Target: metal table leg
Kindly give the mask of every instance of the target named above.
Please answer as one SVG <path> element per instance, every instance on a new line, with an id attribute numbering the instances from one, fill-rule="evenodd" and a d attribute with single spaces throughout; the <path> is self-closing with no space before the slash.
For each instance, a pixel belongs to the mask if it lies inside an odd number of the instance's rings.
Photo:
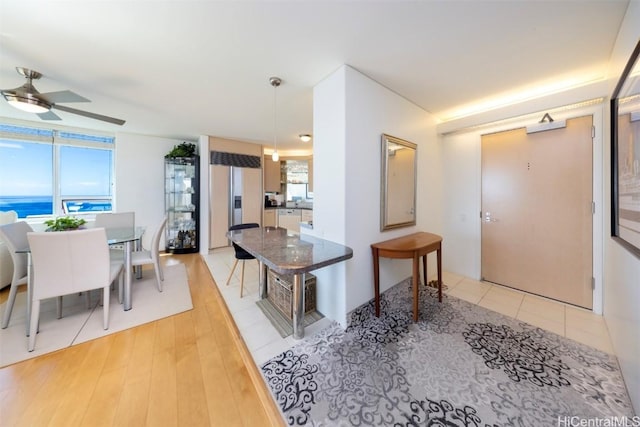
<path id="1" fill-rule="evenodd" d="M 124 262 L 125 271 L 124 286 L 124 295 L 123 302 L 124 310 L 127 311 L 132 308 L 131 293 L 132 266 L 131 262 L 132 242 L 130 241 L 125 241 Z"/>
<path id="2" fill-rule="evenodd" d="M 293 293 L 292 298 L 294 306 L 293 309 L 293 339 L 300 339 L 304 337 L 304 308 L 305 304 L 304 299 L 305 299 L 304 290 L 305 276 L 304 272 L 299 274 L 294 274 L 293 281 Z"/>
<path id="3" fill-rule="evenodd" d="M 142 278 L 142 266 L 135 266 L 134 269 L 136 276 L 137 280 Z M 135 241 L 135 250 L 137 251 L 141 251 L 142 249 L 142 243 L 141 238 Z"/>
<path id="4" fill-rule="evenodd" d="M 259 299 L 267 299 L 267 289 L 268 271 L 268 267 L 264 262 L 260 261 L 259 264 Z"/>
<path id="5" fill-rule="evenodd" d="M 32 257 L 30 251 L 27 254 L 27 307 L 26 330 L 26 336 L 28 337 L 30 334 L 30 323 L 32 307 Z"/>

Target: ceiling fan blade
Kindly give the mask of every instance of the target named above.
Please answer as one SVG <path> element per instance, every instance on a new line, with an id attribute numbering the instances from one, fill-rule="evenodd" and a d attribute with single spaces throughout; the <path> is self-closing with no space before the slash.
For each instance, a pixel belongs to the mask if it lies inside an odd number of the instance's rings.
<path id="1" fill-rule="evenodd" d="M 62 91 L 44 93 L 40 93 L 38 96 L 43 99 L 50 104 L 55 103 L 60 103 L 83 102 L 91 102 L 90 100 L 79 95 L 69 90 Z"/>
<path id="2" fill-rule="evenodd" d="M 61 120 L 61 118 L 53 112 L 49 110 L 48 112 L 37 114 L 42 120 Z"/>
<path id="3" fill-rule="evenodd" d="M 126 122 L 123 120 L 102 115 L 72 108 L 55 104 L 51 106 L 53 108 L 70 113 L 95 119 L 111 123 L 118 125 L 122 125 Z"/>

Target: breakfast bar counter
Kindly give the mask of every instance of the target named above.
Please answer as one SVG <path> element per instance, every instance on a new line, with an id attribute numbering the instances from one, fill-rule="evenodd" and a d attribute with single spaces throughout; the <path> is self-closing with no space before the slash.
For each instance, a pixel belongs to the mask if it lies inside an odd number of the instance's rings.
<path id="1" fill-rule="evenodd" d="M 255 257 L 260 263 L 260 298 L 265 299 L 267 295 L 267 286 L 268 268 L 279 274 L 293 274 L 293 281 L 292 298 L 294 306 L 293 313 L 293 338 L 298 339 L 304 337 L 304 292 L 303 287 L 305 273 L 352 258 L 353 252 L 351 248 L 326 240 L 306 235 L 300 235 L 284 228 L 274 227 L 264 227 L 238 230 L 231 231 L 227 233 L 228 238 Z"/>

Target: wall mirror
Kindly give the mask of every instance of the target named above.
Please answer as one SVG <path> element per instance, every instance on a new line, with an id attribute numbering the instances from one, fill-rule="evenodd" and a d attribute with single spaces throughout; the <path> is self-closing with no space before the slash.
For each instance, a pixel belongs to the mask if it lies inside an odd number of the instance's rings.
<path id="1" fill-rule="evenodd" d="M 417 145 L 412 143 L 383 133 L 381 140 L 382 151 L 381 184 L 381 231 L 402 227 L 416 225 L 416 211 Z"/>
<path id="2" fill-rule="evenodd" d="M 612 192 L 612 237 L 633 253 L 640 259 L 640 40 L 634 50 L 623 72 L 611 98 L 611 130 L 612 174 L 611 178 Z"/>

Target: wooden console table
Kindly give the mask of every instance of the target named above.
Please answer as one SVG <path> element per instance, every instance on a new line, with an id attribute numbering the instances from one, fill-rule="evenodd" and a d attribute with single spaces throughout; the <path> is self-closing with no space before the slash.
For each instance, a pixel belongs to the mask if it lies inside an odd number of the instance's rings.
<path id="1" fill-rule="evenodd" d="M 419 232 L 382 242 L 375 243 L 371 245 L 373 258 L 374 276 L 375 308 L 376 316 L 379 317 L 380 309 L 379 268 L 379 257 L 402 259 L 413 259 L 413 273 L 412 278 L 413 300 L 413 317 L 414 321 L 418 321 L 419 294 L 418 290 L 419 282 L 419 259 L 422 258 L 423 262 L 423 270 L 425 287 L 427 284 L 427 256 L 430 252 L 437 251 L 438 299 L 442 303 L 442 288 L 441 247 L 442 237 L 431 233 L 423 232 Z"/>

